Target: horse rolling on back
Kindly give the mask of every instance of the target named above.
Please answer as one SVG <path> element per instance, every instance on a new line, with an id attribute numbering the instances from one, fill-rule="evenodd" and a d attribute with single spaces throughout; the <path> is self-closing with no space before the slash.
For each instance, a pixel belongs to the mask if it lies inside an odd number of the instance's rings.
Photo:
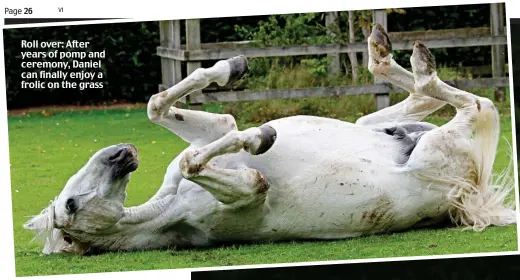
<path id="1" fill-rule="evenodd" d="M 337 239 L 408 230 L 414 228 L 436 225 L 447 220 L 455 225 L 480 231 L 489 226 L 502 226 L 516 223 L 516 211 L 505 202 L 512 186 L 507 173 L 502 181 L 496 183 L 493 168 L 499 137 L 499 115 L 491 100 L 448 86 L 437 75 L 434 57 L 421 41 L 413 42 L 412 73 L 398 65 L 392 57 L 392 45 L 382 25 L 375 25 L 368 41 L 369 69 L 372 74 L 408 91 L 410 95 L 404 101 L 361 118 L 355 123 L 313 116 L 295 116 L 275 120 L 239 132 L 232 116 L 177 108 L 173 106 L 177 100 L 214 82 L 222 86 L 241 80 L 248 71 L 247 58 L 240 56 L 218 62 L 212 67 L 198 69 L 176 85 L 150 98 L 147 110 L 150 121 L 166 128 L 191 145 L 175 157 L 167 169 L 162 185 L 155 195 L 142 205 L 125 208 L 126 188 L 132 173 L 139 165 L 137 148 L 131 144 L 119 144 L 107 147 L 94 154 L 83 167 L 68 180 L 60 194 L 40 213 L 24 224 L 24 228 L 33 231 L 44 240 L 43 254 L 66 253 L 86 254 L 107 251 L 202 247 L 232 242 L 266 242 L 303 239 Z M 447 123 L 439 127 L 421 120 L 447 104 L 456 108 L 456 115 Z"/>

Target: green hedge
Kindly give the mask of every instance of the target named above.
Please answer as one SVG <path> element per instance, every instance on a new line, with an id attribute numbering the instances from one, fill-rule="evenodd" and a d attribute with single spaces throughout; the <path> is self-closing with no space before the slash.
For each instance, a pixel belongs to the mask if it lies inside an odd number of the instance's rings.
<path id="1" fill-rule="evenodd" d="M 159 27 L 157 22 L 145 22 L 143 23 L 128 23 L 84 25 L 49 27 L 11 29 L 4 31 L 7 101 L 9 108 L 61 104 L 84 104 L 105 102 L 115 100 L 143 101 L 156 92 L 161 79 L 160 59 L 155 55 L 156 48 L 159 44 Z M 21 74 L 24 70 L 20 66 L 22 60 L 21 53 L 28 50 L 21 48 L 21 40 L 58 41 L 76 40 L 90 42 L 88 50 L 97 51 L 106 50 L 106 57 L 103 61 L 102 71 L 104 72 L 106 82 L 104 89 L 98 89 L 81 91 L 77 89 L 50 89 L 38 90 L 21 88 Z"/>

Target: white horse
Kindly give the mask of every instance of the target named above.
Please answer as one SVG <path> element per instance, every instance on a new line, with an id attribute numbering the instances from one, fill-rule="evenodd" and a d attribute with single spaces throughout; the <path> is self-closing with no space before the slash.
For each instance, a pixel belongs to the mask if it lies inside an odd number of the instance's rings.
<path id="1" fill-rule="evenodd" d="M 238 131 L 233 116 L 180 109 L 172 106 L 177 100 L 214 82 L 222 86 L 240 80 L 248 70 L 247 58 L 240 56 L 217 62 L 213 67 L 198 69 L 176 85 L 150 98 L 147 111 L 151 121 L 166 128 L 191 145 L 173 160 L 167 169 L 162 186 L 150 200 L 139 206 L 125 208 L 126 188 L 131 174 L 138 166 L 137 148 L 131 144 L 121 144 L 108 147 L 96 152 L 81 169 L 69 179 L 59 196 L 38 215 L 29 220 L 23 227 L 44 236 L 43 254 L 68 252 L 82 254 L 107 251 L 200 247 L 232 242 L 262 242 L 305 239 L 340 239 L 380 233 L 394 232 L 434 225 L 446 221 L 479 231 L 489 226 L 501 226 L 516 223 L 516 211 L 504 201 L 513 186 L 494 183 L 493 168 L 499 137 L 499 115 L 491 100 L 451 87 L 437 77 L 434 57 L 421 41 L 415 41 L 411 61 L 413 74 L 398 65 L 392 57 L 391 43 L 382 25 L 375 25 L 368 41 L 371 73 L 407 90 L 411 94 L 403 102 L 363 117 L 354 124 L 338 120 L 312 116 L 295 116 L 274 120 L 260 126 Z M 439 127 L 420 120 L 447 104 L 456 107 L 456 114 L 452 120 Z"/>

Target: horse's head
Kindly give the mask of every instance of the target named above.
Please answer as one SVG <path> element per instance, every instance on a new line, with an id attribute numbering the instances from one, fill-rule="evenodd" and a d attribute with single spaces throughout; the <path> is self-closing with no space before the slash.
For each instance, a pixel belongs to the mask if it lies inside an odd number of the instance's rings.
<path id="1" fill-rule="evenodd" d="M 107 147 L 96 152 L 83 167 L 68 180 L 64 188 L 54 201 L 38 215 L 34 217 L 24 224 L 24 228 L 37 232 L 39 236 L 45 237 L 45 244 L 43 252 L 47 254 L 61 252 L 82 253 L 88 248 L 88 244 L 81 243 L 76 237 L 80 236 L 107 233 L 113 228 L 123 215 L 123 205 L 126 198 L 126 186 L 129 181 L 130 173 L 136 170 L 138 166 L 137 148 L 131 144 L 120 144 Z"/>

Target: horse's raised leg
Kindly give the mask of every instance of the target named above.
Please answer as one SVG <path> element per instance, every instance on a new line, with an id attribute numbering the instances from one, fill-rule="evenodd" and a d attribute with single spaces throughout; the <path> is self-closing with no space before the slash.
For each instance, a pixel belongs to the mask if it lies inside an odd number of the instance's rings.
<path id="1" fill-rule="evenodd" d="M 187 110 L 173 107 L 173 105 L 176 101 L 194 91 L 207 87 L 210 83 L 215 82 L 221 86 L 233 83 L 241 79 L 248 72 L 248 64 L 247 59 L 243 56 L 238 56 L 230 59 L 218 61 L 214 66 L 206 69 L 200 68 L 196 70 L 180 82 L 166 90 L 156 94 L 151 97 L 148 103 L 147 112 L 148 116 L 151 121 L 168 129 L 193 146 L 203 146 L 223 136 L 228 132 L 232 130 L 236 130 L 236 125 L 234 117 L 230 115 L 207 113 L 209 112 Z"/>
<path id="2" fill-rule="evenodd" d="M 276 131 L 268 125 L 264 125 L 259 127 L 250 128 L 243 131 L 231 131 L 223 137 L 203 147 L 196 149 L 191 149 L 185 152 L 180 163 L 180 168 L 184 178 L 197 183 L 208 191 L 218 200 L 226 205 L 240 206 L 263 203 L 268 189 L 268 183 L 264 177 L 259 171 L 240 164 L 231 168 L 221 168 L 212 163 L 211 160 L 218 156 L 231 153 L 236 153 L 243 149 L 250 154 L 256 155 L 264 153 L 272 146 L 276 139 Z"/>
<path id="3" fill-rule="evenodd" d="M 421 95 L 439 100 L 448 103 L 456 108 L 456 115 L 449 123 L 443 126 L 441 130 L 452 129 L 456 128 L 456 133 L 466 138 L 471 137 L 478 125 L 487 120 L 493 122 L 498 120 L 497 112 L 492 101 L 488 99 L 450 86 L 444 82 L 437 76 L 435 58 L 424 44 L 420 41 L 415 41 L 413 45 L 413 53 L 411 59 L 412 68 L 414 77 L 414 84 L 415 92 Z M 481 118 L 483 114 L 487 116 L 489 114 L 488 118 Z"/>
<path id="4" fill-rule="evenodd" d="M 369 61 L 369 71 L 375 76 L 385 80 L 408 91 L 410 94 L 406 99 L 399 103 L 389 107 L 380 110 L 368 115 L 364 116 L 357 120 L 357 124 L 366 125 L 371 125 L 390 126 L 397 123 L 418 122 L 428 115 L 444 106 L 446 102 L 429 97 L 417 94 L 414 87 L 414 75 L 395 62 L 392 55 L 392 45 L 386 32 L 380 24 L 376 24 L 373 28 L 372 32 L 368 39 Z"/>
<path id="5" fill-rule="evenodd" d="M 453 217 L 456 222 L 480 230 L 490 225 L 506 225 L 516 222 L 516 212 L 505 205 L 504 200 L 514 186 L 502 186 L 493 181 L 493 168 L 499 137 L 500 129 L 499 114 L 491 100 L 450 86 L 437 77 L 435 59 L 431 53 L 421 41 L 415 41 L 411 61 L 415 84 L 415 93 L 445 101 L 456 108 L 456 114 L 454 118 L 444 125 L 427 132 L 423 135 L 411 155 L 405 168 L 435 185 L 444 187 L 453 204 Z"/>
<path id="6" fill-rule="evenodd" d="M 182 109 L 174 107 L 173 104 L 179 99 L 196 90 L 202 89 L 209 85 L 212 81 L 222 86 L 233 83 L 242 78 L 248 72 L 248 63 L 246 57 L 239 56 L 217 62 L 214 66 L 206 69 L 202 68 L 196 70 L 180 82 L 166 90 L 151 97 L 148 103 L 147 112 L 148 116 L 151 121 L 164 127 L 171 131 L 190 144 L 191 148 L 200 147 L 212 142 L 225 135 L 230 131 L 237 129 L 236 122 L 233 116 L 226 114 L 217 114 L 201 111 L 195 111 Z M 151 200 L 159 199 L 169 194 L 175 194 L 182 176 L 178 168 L 180 157 L 177 157 L 169 166 L 161 187 Z"/>

